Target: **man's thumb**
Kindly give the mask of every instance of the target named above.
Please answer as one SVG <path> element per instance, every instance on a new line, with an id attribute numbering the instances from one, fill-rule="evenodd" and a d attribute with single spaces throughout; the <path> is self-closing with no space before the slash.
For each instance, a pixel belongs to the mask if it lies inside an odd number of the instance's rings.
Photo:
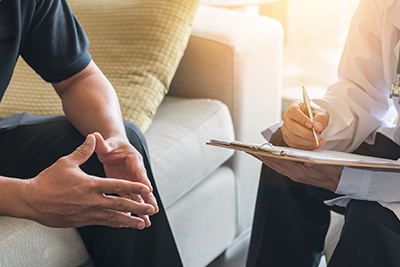
<path id="1" fill-rule="evenodd" d="M 87 161 L 94 152 L 95 147 L 96 143 L 96 139 L 94 135 L 93 134 L 89 134 L 86 138 L 85 142 L 69 155 L 67 156 L 78 165 L 80 165 Z"/>
<path id="2" fill-rule="evenodd" d="M 106 142 L 101 134 L 97 132 L 96 132 L 92 135 L 94 135 L 96 140 L 96 144 L 95 149 L 96 153 L 101 154 L 105 154 L 110 153 L 113 149 L 113 143 L 107 142 Z"/>

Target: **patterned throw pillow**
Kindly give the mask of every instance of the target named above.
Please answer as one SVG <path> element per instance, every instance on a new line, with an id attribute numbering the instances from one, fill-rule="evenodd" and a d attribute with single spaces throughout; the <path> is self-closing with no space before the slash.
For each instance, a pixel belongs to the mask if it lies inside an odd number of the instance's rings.
<path id="1" fill-rule="evenodd" d="M 201 0 L 69 0 L 70 7 L 81 23 L 91 43 L 89 50 L 95 62 L 114 86 L 119 98 L 124 118 L 137 124 L 143 132 L 147 130 L 156 111 L 167 91 L 186 47 L 190 33 L 190 28 Z M 63 114 L 60 101 L 50 85 L 46 83 L 20 59 L 17 64 L 13 78 L 0 106 L 0 117 L 7 116 L 27 111 L 36 115 L 44 115 Z"/>

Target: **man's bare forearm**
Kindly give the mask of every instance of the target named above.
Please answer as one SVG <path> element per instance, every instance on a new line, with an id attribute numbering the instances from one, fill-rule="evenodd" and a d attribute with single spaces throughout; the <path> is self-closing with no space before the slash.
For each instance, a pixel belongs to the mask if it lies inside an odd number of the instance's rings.
<path id="1" fill-rule="evenodd" d="M 101 133 L 104 138 L 116 137 L 126 139 L 124 127 L 121 114 L 120 107 L 117 96 L 114 89 L 111 84 L 94 63 L 92 61 L 84 70 L 72 77 L 62 82 L 53 85 L 62 100 L 64 112 L 69 121 L 84 135 L 92 133 L 96 131 Z"/>

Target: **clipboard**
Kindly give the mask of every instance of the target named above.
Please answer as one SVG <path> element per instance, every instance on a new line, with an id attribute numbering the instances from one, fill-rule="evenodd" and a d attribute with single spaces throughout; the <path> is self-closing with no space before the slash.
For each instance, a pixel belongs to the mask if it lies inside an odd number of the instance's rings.
<path id="1" fill-rule="evenodd" d="M 327 150 L 316 150 L 312 151 L 292 148 L 288 147 L 273 146 L 267 143 L 261 145 L 246 143 L 235 141 L 227 141 L 211 139 L 210 141 L 206 143 L 208 145 L 241 151 L 252 154 L 257 154 L 270 157 L 301 162 L 305 162 L 317 164 L 335 165 L 364 168 L 385 169 L 397 170 L 400 171 L 400 161 L 361 155 L 343 152 Z"/>

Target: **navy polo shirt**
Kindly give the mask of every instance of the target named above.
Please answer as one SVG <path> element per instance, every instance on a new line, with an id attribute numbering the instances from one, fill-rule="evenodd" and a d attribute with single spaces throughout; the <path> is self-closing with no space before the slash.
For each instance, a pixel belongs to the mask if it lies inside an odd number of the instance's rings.
<path id="1" fill-rule="evenodd" d="M 59 82 L 72 76 L 84 69 L 91 62 L 91 57 L 88 51 L 89 42 L 80 24 L 70 10 L 66 0 L 0 0 L 0 102 L 9 83 L 19 55 L 47 82 Z"/>

